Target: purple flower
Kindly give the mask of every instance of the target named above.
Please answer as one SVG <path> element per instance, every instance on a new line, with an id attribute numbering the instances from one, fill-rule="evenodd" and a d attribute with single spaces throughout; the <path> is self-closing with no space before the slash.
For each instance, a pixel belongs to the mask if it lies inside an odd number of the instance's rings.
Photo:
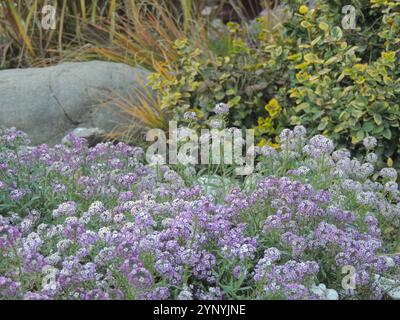
<path id="1" fill-rule="evenodd" d="M 307 154 L 313 158 L 316 158 L 323 155 L 330 155 L 334 150 L 334 145 L 333 141 L 321 135 L 316 135 L 310 139 L 309 144 L 306 145 L 303 150 Z"/>
<path id="2" fill-rule="evenodd" d="M 195 120 L 196 118 L 196 113 L 194 112 L 185 112 L 183 116 L 184 119 L 187 120 Z"/>
<path id="3" fill-rule="evenodd" d="M 363 143 L 364 147 L 369 150 L 374 149 L 377 145 L 377 139 L 375 137 L 369 136 L 365 138 L 364 137 Z"/>
<path id="4" fill-rule="evenodd" d="M 242 267 L 243 266 L 238 265 L 236 266 L 235 266 L 232 272 L 233 276 L 237 279 L 240 279 L 241 277 L 246 278 L 247 274 L 247 270 Z"/>
<path id="5" fill-rule="evenodd" d="M 379 173 L 381 177 L 386 178 L 393 180 L 396 180 L 397 178 L 397 171 L 393 168 L 383 168 Z"/>
<path id="6" fill-rule="evenodd" d="M 145 293 L 141 296 L 141 299 L 146 300 L 166 300 L 170 298 L 171 293 L 169 288 L 165 287 L 158 287 L 154 289 L 151 292 Z"/>
<path id="7" fill-rule="evenodd" d="M 214 129 L 221 129 L 223 125 L 222 121 L 217 119 L 214 119 L 210 121 L 210 127 Z"/>
<path id="8" fill-rule="evenodd" d="M 245 183 L 236 178 L 234 187 L 214 197 L 198 186 L 187 187 L 193 179 L 182 179 L 181 173 L 165 165 L 154 167 L 144 163 L 143 150 L 126 144 L 101 143 L 89 149 L 84 140 L 72 136 L 70 145 L 26 147 L 23 135 L 14 130 L 0 132 L 0 201 L 5 201 L 5 211 L 0 213 L 0 253 L 1 259 L 0 296 L 13 299 L 177 299 L 231 299 L 243 294 L 250 298 L 318 299 L 345 294 L 341 290 L 342 266 L 350 265 L 355 267 L 358 288 L 354 294 L 356 298 L 382 298 L 382 290 L 374 281 L 374 274 L 397 273 L 400 257 L 393 254 L 392 238 L 398 230 L 400 215 L 400 195 L 396 181 L 398 172 L 393 168 L 385 168 L 375 175 L 372 156 L 364 163 L 351 157 L 350 152 L 342 149 L 335 151 L 331 140 L 320 135 L 307 140 L 305 129 L 301 126 L 280 132 L 281 150 L 268 147 L 254 148 L 260 156 L 254 183 Z M 16 201 L 11 198 L 23 199 L 25 190 L 33 201 Z M 228 283 L 233 283 L 237 290 L 225 290 Z M 213 118 L 223 123 L 220 115 Z M 333 289 L 326 289 L 325 282 Z"/>
<path id="9" fill-rule="evenodd" d="M 183 289 L 179 294 L 177 298 L 179 299 L 177 300 L 193 300 L 193 294 L 190 289 L 186 284 Z"/>
<path id="10" fill-rule="evenodd" d="M 28 189 L 15 189 L 10 192 L 10 199 L 14 201 L 15 202 L 19 201 L 23 198 L 28 194 L 30 193 L 30 190 Z"/>
<path id="11" fill-rule="evenodd" d="M 374 153 L 368 153 L 365 158 L 366 161 L 372 164 L 375 164 L 378 160 L 378 156 Z"/>
<path id="12" fill-rule="evenodd" d="M 0 295 L 5 298 L 16 298 L 17 293 L 21 285 L 20 283 L 16 282 L 9 278 L 2 276 L 0 276 Z"/>
<path id="13" fill-rule="evenodd" d="M 77 207 L 76 203 L 72 201 L 67 201 L 67 202 L 60 204 L 53 212 L 53 217 L 56 218 L 64 216 L 72 216 L 75 214 Z"/>
<path id="14" fill-rule="evenodd" d="M 225 114 L 229 112 L 229 106 L 227 104 L 223 103 L 219 103 L 215 106 L 214 111 L 217 114 Z"/>

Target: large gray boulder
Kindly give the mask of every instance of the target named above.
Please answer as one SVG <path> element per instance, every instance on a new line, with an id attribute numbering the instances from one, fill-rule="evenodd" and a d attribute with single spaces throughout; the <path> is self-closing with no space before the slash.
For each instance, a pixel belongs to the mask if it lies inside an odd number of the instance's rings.
<path id="1" fill-rule="evenodd" d="M 138 90 L 143 92 L 147 81 L 148 71 L 122 64 L 98 61 L 90 62 L 65 63 L 55 66 L 43 68 L 14 69 L 0 71 L 0 127 L 14 127 L 29 134 L 33 144 L 47 143 L 51 144 L 60 143 L 64 136 L 78 127 L 89 128 L 97 128 L 102 131 L 109 132 L 118 126 L 130 124 L 133 120 L 118 113 L 121 109 L 115 108 L 115 98 L 119 97 L 136 103 L 138 99 Z"/>

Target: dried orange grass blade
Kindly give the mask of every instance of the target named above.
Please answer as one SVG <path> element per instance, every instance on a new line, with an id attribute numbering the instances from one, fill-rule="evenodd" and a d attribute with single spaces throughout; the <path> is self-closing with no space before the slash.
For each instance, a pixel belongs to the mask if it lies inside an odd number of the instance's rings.
<path id="1" fill-rule="evenodd" d="M 26 26 L 24 26 L 24 23 L 21 17 L 17 11 L 14 5 L 14 1 L 12 0 L 6 0 L 6 7 L 8 11 L 11 16 L 12 20 L 16 27 L 17 36 L 21 37 L 31 56 L 35 55 L 33 47 L 30 39 L 27 33 Z"/>

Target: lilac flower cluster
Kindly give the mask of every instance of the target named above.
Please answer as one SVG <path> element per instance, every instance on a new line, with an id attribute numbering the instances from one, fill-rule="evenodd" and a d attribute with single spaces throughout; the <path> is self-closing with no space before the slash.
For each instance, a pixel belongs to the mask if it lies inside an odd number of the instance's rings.
<path id="1" fill-rule="evenodd" d="M 356 288 L 352 295 L 359 298 L 380 298 L 384 292 L 375 281 L 376 275 L 398 275 L 400 258 L 393 250 L 391 234 L 385 234 L 386 229 L 398 231 L 398 191 L 393 170 L 387 167 L 375 181 L 367 164 L 352 158 L 345 150 L 335 151 L 330 140 L 322 136 L 306 140 L 304 127 L 297 127 L 293 130 L 287 130 L 281 134 L 282 151 L 261 147 L 254 186 L 235 187 L 222 197 L 209 194 L 195 182 L 186 184 L 177 171 L 165 165 L 146 165 L 143 161 L 143 150 L 124 144 L 101 143 L 89 149 L 83 139 L 70 136 L 70 145 L 29 147 L 26 136 L 13 129 L 0 133 L 0 201 L 6 205 L 0 208 L 0 298 L 11 299 L 231 299 L 241 298 L 324 299 L 331 297 L 347 297 L 341 286 L 341 267 L 351 265 L 356 269 Z"/>
<path id="2" fill-rule="evenodd" d="M 229 112 L 229 106 L 227 104 L 223 103 L 219 103 L 215 106 L 214 111 L 217 114 L 225 114 Z"/>
<path id="3" fill-rule="evenodd" d="M 372 137 L 365 138 L 363 142 L 370 149 L 364 159 L 354 159 L 348 150 L 344 149 L 335 150 L 333 141 L 321 135 L 315 136 L 308 140 L 295 132 L 303 132 L 304 128 L 300 126 L 292 130 L 286 129 L 281 133 L 282 151 L 264 156 L 260 151 L 260 162 L 257 166 L 258 171 L 265 176 L 274 175 L 277 171 L 281 171 L 288 176 L 300 181 L 311 182 L 320 189 L 324 189 L 330 192 L 333 200 L 340 206 L 347 202 L 357 205 L 362 205 L 363 213 L 374 212 L 382 219 L 398 228 L 400 224 L 400 193 L 397 182 L 397 169 L 389 167 L 377 171 L 375 167 L 377 160 L 377 155 L 371 151 L 376 145 L 376 140 Z M 282 168 L 283 163 L 286 167 Z"/>

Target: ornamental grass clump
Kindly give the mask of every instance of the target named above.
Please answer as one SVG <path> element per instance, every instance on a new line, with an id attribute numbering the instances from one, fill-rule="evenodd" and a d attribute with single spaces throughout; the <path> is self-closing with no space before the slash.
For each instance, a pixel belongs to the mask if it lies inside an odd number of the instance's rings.
<path id="1" fill-rule="evenodd" d="M 281 148 L 277 150 L 267 146 L 257 148 L 258 164 L 254 174 L 225 193 L 209 194 L 195 183 L 198 177 L 188 177 L 168 166 L 143 163 L 143 149 L 120 143 L 116 145 L 105 143 L 89 148 L 83 139 L 70 136 L 70 145 L 28 147 L 27 137 L 14 129 L 3 131 L 0 135 L 0 298 L 6 299 L 380 299 L 389 297 L 391 292 L 378 281 L 382 275 L 396 282 L 399 278 L 399 192 L 395 183 L 397 172 L 389 167 L 375 173 L 373 163 L 352 158 L 347 150 L 336 150 L 332 141 L 322 136 L 307 138 L 303 126 L 281 132 Z M 354 287 L 343 286 L 343 269 L 348 267 L 355 280 Z M 373 139 L 364 143 L 373 148 Z"/>

